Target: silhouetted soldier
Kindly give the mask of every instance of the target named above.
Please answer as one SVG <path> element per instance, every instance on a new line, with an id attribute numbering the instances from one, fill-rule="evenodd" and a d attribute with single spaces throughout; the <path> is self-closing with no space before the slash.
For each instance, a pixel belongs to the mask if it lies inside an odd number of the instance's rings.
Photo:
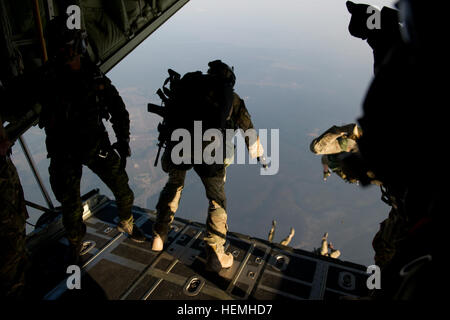
<path id="1" fill-rule="evenodd" d="M 129 115 L 119 94 L 111 82 L 84 54 L 86 50 L 86 41 L 84 33 L 80 30 L 67 30 L 65 17 L 58 17 L 51 21 L 48 32 L 49 47 L 52 56 L 36 76 L 36 96 L 43 107 L 39 125 L 46 130 L 46 144 L 50 165 L 49 170 L 51 187 L 58 201 L 62 204 L 63 222 L 70 245 L 70 262 L 77 263 L 86 227 L 82 219 L 83 210 L 80 197 L 80 182 L 82 174 L 82 166 L 85 165 L 101 178 L 104 183 L 111 189 L 116 199 L 119 218 L 118 230 L 129 234 L 131 239 L 138 242 L 145 242 L 145 237 L 141 230 L 135 225 L 131 211 L 134 199 L 134 195 L 128 184 L 128 177 L 125 169 L 126 159 L 130 154 L 129 144 L 130 126 Z M 112 147 L 102 119 L 110 120 L 118 141 Z"/>
<path id="2" fill-rule="evenodd" d="M 395 244 L 395 252 L 382 271 L 383 287 L 377 294 L 382 297 L 401 299 L 439 299 L 437 287 L 442 280 L 443 257 L 447 252 L 442 239 L 448 225 L 447 210 L 447 202 L 448 186 L 443 186 L 442 151 L 447 144 L 448 124 L 447 110 L 442 106 L 447 100 L 448 83 L 441 76 L 449 74 L 449 62 L 445 45 L 450 30 L 446 18 L 449 6 L 447 2 L 433 3 L 415 0 L 401 0 L 399 6 L 404 27 L 403 42 L 393 48 L 388 57 L 380 67 L 367 93 L 363 107 L 363 116 L 358 120 L 365 134 L 358 140 L 361 157 L 362 167 L 368 167 L 382 183 L 398 215 L 400 216 L 407 231 L 390 239 Z"/>
<path id="3" fill-rule="evenodd" d="M 371 26 L 377 21 L 372 21 L 371 16 L 374 14 L 372 10 L 368 10 L 370 6 L 369 4 L 357 4 L 347 0 L 346 4 L 348 11 L 352 14 L 349 26 L 349 31 L 352 36 L 365 40 L 373 50 L 374 62 L 374 72 L 376 73 L 379 67 L 388 54 L 391 49 L 401 42 L 401 35 L 398 14 L 397 10 L 387 7 L 383 7 L 379 13 L 380 23 L 379 28 L 376 28 L 376 25 Z M 372 29 L 369 29 L 369 25 Z"/>
<path id="4" fill-rule="evenodd" d="M 157 218 L 153 230 L 153 239 L 152 250 L 161 251 L 165 242 L 180 201 L 187 171 L 193 167 L 204 185 L 209 203 L 208 216 L 206 223 L 206 234 L 204 238 L 206 245 L 207 261 L 206 265 L 209 270 L 216 272 L 232 266 L 233 262 L 233 257 L 231 253 L 225 253 L 224 248 L 228 228 L 227 220 L 225 186 L 226 176 L 226 165 L 215 164 L 211 165 L 203 164 L 177 166 L 173 163 L 171 157 L 171 148 L 166 148 L 162 158 L 162 167 L 169 175 L 169 179 L 161 193 L 156 207 L 157 211 Z M 254 127 L 244 102 L 237 94 L 232 91 L 236 78 L 232 68 L 218 59 L 208 64 L 209 68 L 207 77 L 208 81 L 216 83 L 217 87 L 207 92 L 207 96 L 199 98 L 198 104 L 202 104 L 203 99 L 210 100 L 215 104 L 211 108 L 217 105 L 227 109 L 231 103 L 231 107 L 226 115 L 226 128 L 248 130 Z M 254 158 L 263 156 L 263 148 L 258 139 L 252 143 L 246 136 L 246 141 L 250 156 Z M 222 95 L 217 93 L 231 92 L 230 102 L 216 100 Z M 191 105 L 186 101 L 181 101 L 187 104 L 182 106 L 180 110 L 185 110 L 189 112 L 195 112 L 195 105 Z M 187 75 L 194 77 L 205 78 L 200 72 Z M 183 117 L 179 115 L 174 115 L 177 119 Z M 190 87 L 190 92 L 197 90 Z M 208 82 L 203 84 L 207 86 Z"/>
<path id="5" fill-rule="evenodd" d="M 349 25 L 349 31 L 352 36 L 366 40 L 373 51 L 374 59 L 374 72 L 376 73 L 380 66 L 389 56 L 389 52 L 397 47 L 402 43 L 401 30 L 399 23 L 398 11 L 387 7 L 383 7 L 380 13 L 381 25 L 380 29 L 369 30 L 367 24 L 370 13 L 367 12 L 370 5 L 366 4 L 356 4 L 348 0 L 346 3 L 348 10 L 352 15 Z M 395 197 L 390 195 L 386 187 L 382 187 L 382 200 L 392 207 L 388 217 L 380 224 L 380 228 L 372 242 L 375 252 L 374 261 L 381 269 L 391 260 L 395 253 L 397 238 L 401 238 L 406 230 L 406 221 L 398 212 Z M 349 162 L 344 161 L 348 167 L 352 165 Z"/>

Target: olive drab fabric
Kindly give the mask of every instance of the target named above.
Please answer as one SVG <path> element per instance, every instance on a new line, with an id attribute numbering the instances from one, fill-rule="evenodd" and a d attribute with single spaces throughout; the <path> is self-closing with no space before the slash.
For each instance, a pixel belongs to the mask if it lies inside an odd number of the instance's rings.
<path id="1" fill-rule="evenodd" d="M 25 284 L 25 277 L 26 271 L 29 261 L 28 253 L 26 249 L 26 233 L 25 224 L 28 217 L 23 192 L 17 171 L 10 159 L 7 156 L 6 159 L 0 159 L 0 261 L 0 298 L 22 298 Z"/>

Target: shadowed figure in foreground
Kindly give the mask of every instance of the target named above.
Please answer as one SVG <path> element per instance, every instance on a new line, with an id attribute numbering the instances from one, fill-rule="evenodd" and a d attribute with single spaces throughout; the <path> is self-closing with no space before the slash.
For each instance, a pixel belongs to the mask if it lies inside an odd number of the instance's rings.
<path id="1" fill-rule="evenodd" d="M 363 105 L 363 114 L 358 120 L 364 134 L 357 142 L 361 154 L 353 155 L 349 160 L 353 167 L 361 168 L 360 172 L 362 184 L 368 184 L 365 172 L 370 170 L 383 185 L 397 216 L 401 218 L 402 231 L 383 237 L 395 249 L 391 256 L 383 262 L 382 275 L 383 287 L 375 292 L 375 297 L 383 299 L 440 299 L 438 286 L 441 282 L 444 255 L 448 251 L 442 238 L 448 225 L 448 185 L 442 184 L 447 174 L 442 167 L 442 151 L 448 143 L 448 118 L 443 104 L 447 99 L 448 84 L 441 76 L 449 74 L 449 61 L 445 47 L 450 29 L 446 17 L 449 7 L 447 2 L 433 3 L 415 0 L 401 0 L 398 4 L 402 25 L 402 41 L 393 46 L 384 60 L 378 65 L 378 69 L 366 95 Z"/>
<path id="2" fill-rule="evenodd" d="M 49 46 L 50 58 L 41 68 L 27 77 L 24 86 L 34 101 L 42 105 L 42 110 L 39 121 L 39 126 L 45 129 L 47 156 L 50 160 L 49 172 L 51 186 L 56 198 L 62 205 L 63 222 L 69 244 L 67 259 L 69 265 L 78 263 L 87 226 L 83 223 L 83 210 L 80 195 L 80 184 L 82 176 L 82 166 L 88 166 L 110 188 L 116 199 L 119 219 L 118 230 L 129 234 L 131 239 L 137 242 L 144 242 L 146 238 L 140 229 L 135 225 L 132 210 L 134 195 L 129 186 L 126 170 L 126 159 L 131 153 L 129 146 L 130 124 L 128 112 L 118 92 L 111 82 L 87 56 L 87 36 L 83 30 L 71 30 L 67 28 L 65 16 L 59 16 L 52 20 L 46 30 Z M 111 145 L 103 119 L 110 121 L 118 142 Z"/>
<path id="3" fill-rule="evenodd" d="M 28 217 L 24 196 L 20 180 L 16 169 L 10 158 L 12 143 L 6 133 L 3 126 L 3 119 L 12 120 L 2 115 L 3 111 L 3 104 L 0 110 L 0 299 L 23 299 L 25 296 L 25 281 L 27 269 L 29 266 L 29 255 L 26 246 L 26 221 Z M 0 82 L 0 90 L 3 89 Z"/>

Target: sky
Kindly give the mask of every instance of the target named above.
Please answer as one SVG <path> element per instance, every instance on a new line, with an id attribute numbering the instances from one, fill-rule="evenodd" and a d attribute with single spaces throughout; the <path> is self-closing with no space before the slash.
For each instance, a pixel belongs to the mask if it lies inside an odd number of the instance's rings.
<path id="1" fill-rule="evenodd" d="M 161 87 L 169 67 L 182 74 L 198 70 L 206 72 L 208 61 L 219 59 L 233 66 L 237 77 L 235 90 L 244 100 L 256 128 L 278 129 L 280 133 L 280 170 L 275 176 L 261 176 L 258 165 L 232 165 L 227 170 L 228 230 L 266 239 L 272 220 L 278 221 L 274 241 L 281 241 L 293 226 L 296 233 L 291 243 L 292 247 L 310 250 L 318 247 L 323 233 L 328 231 L 330 240 L 342 253 L 341 259 L 368 265 L 374 263 L 371 242 L 381 221 L 387 217 L 389 208 L 380 201 L 380 190 L 374 187 L 364 188 L 346 183 L 334 175 L 323 183 L 320 158 L 309 151 L 310 141 L 333 125 L 339 125 L 355 122 L 361 114 L 361 104 L 371 80 L 373 71 L 372 51 L 365 41 L 351 37 L 347 29 L 350 16 L 343 0 L 226 0 L 192 0 L 107 74 L 121 94 L 130 112 L 132 136 L 132 156 L 127 166 L 133 190 L 138 197 L 135 204 L 153 209 L 158 199 L 158 195 L 167 178 L 160 168 L 153 168 L 153 161 L 156 154 L 156 125 L 160 119 L 146 112 L 146 102 L 161 103 L 155 91 Z M 201 222 L 206 220 L 207 201 L 200 181 L 194 172 L 189 172 L 177 216 Z M 48 161 L 42 148 L 43 133 L 34 127 L 26 136 L 48 189 Z M 33 198 L 41 198 L 29 175 L 24 176 L 25 167 L 20 150 L 16 145 L 14 153 L 25 191 L 33 189 Z M 87 168 L 83 175 L 82 194 L 93 187 L 100 187 L 102 193 L 111 196 L 110 191 Z M 393 1 L 371 1 L 372 5 L 393 7 Z"/>

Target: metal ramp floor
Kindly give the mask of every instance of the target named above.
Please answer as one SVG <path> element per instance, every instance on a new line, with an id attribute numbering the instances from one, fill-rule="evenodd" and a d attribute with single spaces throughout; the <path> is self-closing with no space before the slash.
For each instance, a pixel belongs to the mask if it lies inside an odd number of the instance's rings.
<path id="1" fill-rule="evenodd" d="M 62 260 L 68 244 L 62 233 L 46 241 L 47 245 L 39 249 L 34 259 L 34 264 L 40 266 L 36 286 L 40 288 L 39 295 L 48 300 L 87 298 L 94 299 L 127 300 L 299 300 L 307 299 L 320 300 L 338 299 L 341 295 L 358 297 L 367 295 L 366 280 L 368 276 L 364 266 L 316 255 L 310 252 L 281 245 L 231 232 L 227 236 L 226 251 L 232 253 L 234 257 L 233 267 L 218 274 L 207 272 L 204 267 L 205 259 L 203 236 L 205 225 L 176 218 L 163 252 L 152 252 L 150 239 L 155 216 L 153 211 L 134 207 L 133 212 L 137 225 L 141 227 L 149 239 L 141 244 L 132 241 L 124 234 L 117 231 L 116 226 L 118 221 L 116 203 L 101 195 L 94 195 L 85 203 L 87 233 L 84 239 L 88 245 L 82 258 L 81 269 L 81 289 L 68 290 L 66 267 Z M 48 225 L 36 233 L 42 234 Z"/>

